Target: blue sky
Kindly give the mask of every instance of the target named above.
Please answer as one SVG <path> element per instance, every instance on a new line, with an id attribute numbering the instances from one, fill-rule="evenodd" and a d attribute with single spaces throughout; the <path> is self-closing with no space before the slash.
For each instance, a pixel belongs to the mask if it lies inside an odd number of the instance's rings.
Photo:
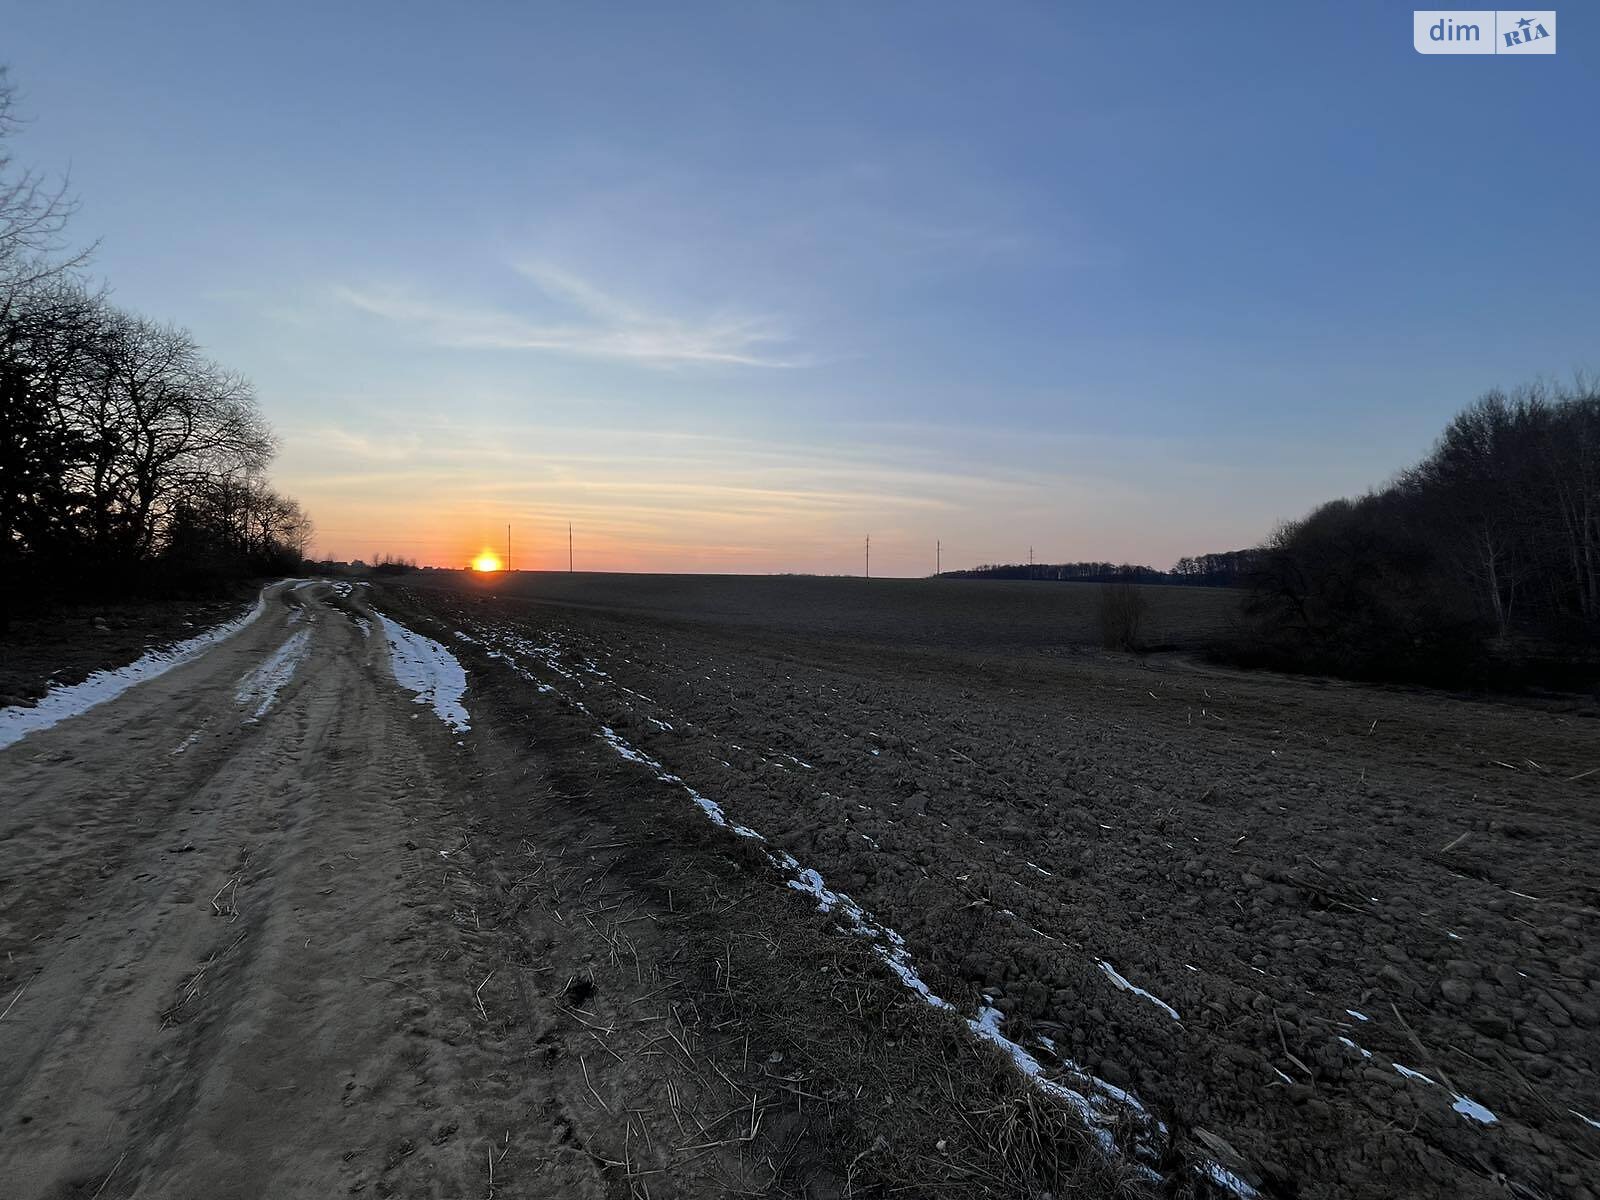
<path id="1" fill-rule="evenodd" d="M 925 573 L 941 537 L 947 566 L 1026 557 L 1148 560 L 1246 545 L 1323 499 L 1366 489 L 1422 455 L 1448 415 L 1486 389 L 1600 365 L 1596 26 L 1585 9 L 1562 9 L 1556 57 L 1418 57 L 1408 9 L 1387 4 L 1131 5 L 121 5 L 0 1 L 1 54 L 33 120 L 15 150 L 31 166 L 70 173 L 82 201 L 76 232 L 103 240 L 94 264 L 123 304 L 191 327 L 217 358 L 251 376 L 284 444 L 274 478 L 312 509 L 323 550 L 340 558 L 382 549 L 453 564 L 515 523 L 524 565 L 564 565 L 566 521 L 577 522 L 585 566 L 620 569 L 853 570 L 867 532 L 884 573 Z"/>

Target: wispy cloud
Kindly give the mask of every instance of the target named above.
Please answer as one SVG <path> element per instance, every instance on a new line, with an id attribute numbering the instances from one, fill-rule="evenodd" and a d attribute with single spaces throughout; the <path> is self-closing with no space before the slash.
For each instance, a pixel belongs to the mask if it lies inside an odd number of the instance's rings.
<path id="1" fill-rule="evenodd" d="M 826 440 L 799 430 L 689 432 L 611 425 L 497 421 L 492 427 L 438 412 L 408 421 L 409 441 L 340 418 L 287 427 L 280 482 L 318 515 L 325 552 L 345 558 L 383 548 L 442 563 L 461 562 L 514 521 L 527 566 L 564 566 L 566 523 L 575 520 L 589 547 L 587 564 L 596 569 L 813 570 L 827 572 L 856 570 L 866 533 L 872 533 L 874 567 L 912 575 L 926 570 L 936 541 L 943 544 L 945 565 L 1022 560 L 1031 544 L 1046 561 L 1129 558 L 1163 564 L 1200 546 L 1248 545 L 1263 534 L 1264 498 L 1284 488 L 1280 467 L 1170 463 L 1162 446 L 1036 431 L 974 431 L 913 424 L 853 426 Z M 1180 527 L 1171 518 L 1179 510 L 1190 524 Z"/>
<path id="2" fill-rule="evenodd" d="M 519 264 L 517 272 L 534 285 L 545 302 L 561 312 L 559 320 L 538 319 L 505 309 L 443 304 L 418 298 L 414 292 L 389 288 L 336 287 L 335 298 L 359 310 L 418 330 L 437 344 L 454 347 L 555 352 L 628 361 L 655 367 L 710 364 L 789 369 L 809 364 L 801 356 L 782 352 L 792 340 L 773 318 L 725 313 L 690 319 L 652 312 L 626 301 L 574 274 L 542 264 Z"/>

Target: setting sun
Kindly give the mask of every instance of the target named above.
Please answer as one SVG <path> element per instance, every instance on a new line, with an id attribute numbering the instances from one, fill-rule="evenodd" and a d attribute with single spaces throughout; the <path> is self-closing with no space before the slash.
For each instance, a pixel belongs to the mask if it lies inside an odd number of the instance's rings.
<path id="1" fill-rule="evenodd" d="M 481 572 L 496 572 L 502 570 L 502 563 L 499 557 L 491 551 L 485 550 L 472 560 L 471 566 L 474 571 Z"/>

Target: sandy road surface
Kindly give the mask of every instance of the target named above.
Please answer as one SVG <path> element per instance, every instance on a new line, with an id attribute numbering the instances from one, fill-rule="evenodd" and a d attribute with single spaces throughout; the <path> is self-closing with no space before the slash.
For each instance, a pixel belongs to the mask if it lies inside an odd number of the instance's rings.
<path id="1" fill-rule="evenodd" d="M 526 761 L 513 767 L 490 736 L 466 741 L 396 685 L 381 629 L 325 583 L 270 588 L 266 614 L 200 658 L 0 752 L 0 1190 L 16 1200 L 57 1196 L 630 1195 L 641 1139 L 667 1158 L 697 1106 L 728 1109 L 729 1099 L 682 1076 L 669 1085 L 646 1069 L 621 1070 L 632 1035 L 607 1013 L 630 1003 L 672 1025 L 650 920 L 624 913 L 598 851 L 607 830 L 528 802 L 546 789 Z M 709 1193 L 714 1179 L 747 1182 L 729 1155 L 703 1152 L 656 1182 L 652 1195 Z M 627 993 L 592 995 L 628 927 Z M 522 858 L 478 847 L 484 812 L 511 813 L 493 831 Z M 562 881 L 561 907 L 522 884 Z M 680 1017 L 671 1042 L 692 1057 L 694 1035 Z M 518 822 L 542 822 L 546 845 L 519 838 Z M 606 923 L 570 919 L 586 907 L 611 914 Z"/>

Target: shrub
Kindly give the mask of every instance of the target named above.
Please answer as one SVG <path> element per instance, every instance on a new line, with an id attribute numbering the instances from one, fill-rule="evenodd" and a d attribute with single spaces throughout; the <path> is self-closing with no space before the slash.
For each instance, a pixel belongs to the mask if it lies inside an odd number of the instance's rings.
<path id="1" fill-rule="evenodd" d="M 1132 651 L 1140 649 L 1142 628 L 1148 605 L 1145 596 L 1131 579 L 1124 578 L 1101 586 L 1097 610 L 1101 633 L 1102 645 L 1109 649 Z"/>

